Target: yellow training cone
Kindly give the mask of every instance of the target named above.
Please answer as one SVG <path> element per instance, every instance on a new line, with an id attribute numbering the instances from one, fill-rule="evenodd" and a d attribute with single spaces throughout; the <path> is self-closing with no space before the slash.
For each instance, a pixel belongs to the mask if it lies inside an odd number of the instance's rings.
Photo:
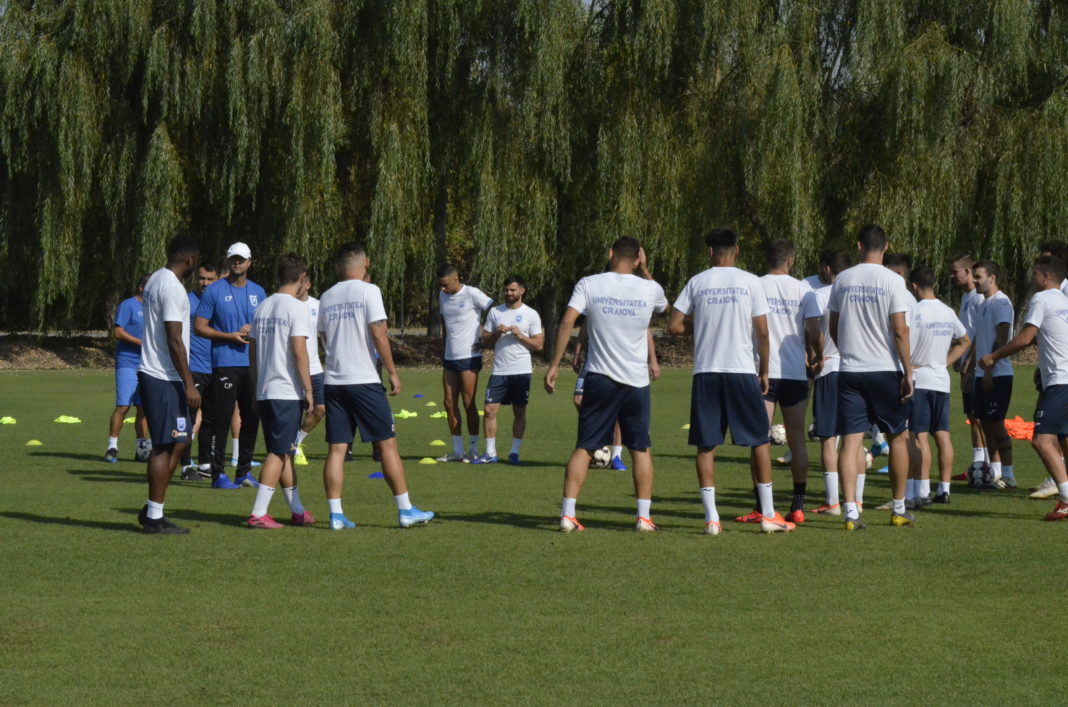
<path id="1" fill-rule="evenodd" d="M 124 424 L 129 424 L 137 422 L 135 417 L 128 417 L 123 420 Z"/>
<path id="2" fill-rule="evenodd" d="M 436 407 L 437 405 L 436 403 L 432 401 L 428 401 L 425 406 L 428 407 Z"/>
<path id="3" fill-rule="evenodd" d="M 5 417 L 0 417 L 0 424 L 11 425 L 16 424 L 17 420 L 13 417 L 7 416 L 3 416 Z"/>
<path id="4" fill-rule="evenodd" d="M 43 446 L 43 444 L 40 440 L 32 439 L 27 442 L 25 446 Z"/>
<path id="5" fill-rule="evenodd" d="M 422 465 L 428 465 L 437 464 L 436 460 L 430 457 L 425 457 L 420 459 L 418 463 Z"/>
<path id="6" fill-rule="evenodd" d="M 447 446 L 445 441 L 439 440 L 433 440 L 428 444 L 431 446 Z"/>
<path id="7" fill-rule="evenodd" d="M 81 419 L 76 417 L 65 415 L 60 415 L 59 417 L 55 418 L 54 422 L 58 423 L 62 423 L 71 424 L 81 423 Z"/>
<path id="8" fill-rule="evenodd" d="M 688 423 L 686 424 L 685 424 L 680 428 L 683 430 L 689 430 L 690 428 L 690 424 Z"/>

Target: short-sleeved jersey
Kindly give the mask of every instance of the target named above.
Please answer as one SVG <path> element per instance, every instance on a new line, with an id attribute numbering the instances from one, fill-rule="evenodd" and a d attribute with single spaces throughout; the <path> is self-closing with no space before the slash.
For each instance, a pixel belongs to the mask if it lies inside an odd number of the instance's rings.
<path id="1" fill-rule="evenodd" d="M 1047 289 L 1033 295 L 1029 303 L 1024 323 L 1038 328 L 1037 341 L 1039 356 L 1039 369 L 1043 387 L 1068 384 L 1068 298 L 1058 289 Z"/>
<path id="2" fill-rule="evenodd" d="M 322 374 L 324 370 L 319 354 L 319 342 L 317 333 L 318 323 L 318 314 L 320 306 L 320 301 L 316 298 L 309 296 L 304 302 L 309 313 L 311 330 L 312 332 L 308 339 L 307 345 L 309 361 L 310 375 L 315 375 Z"/>
<path id="3" fill-rule="evenodd" d="M 195 292 L 189 292 L 188 296 L 191 314 L 190 327 L 189 367 L 192 372 L 203 373 L 212 373 L 211 354 L 211 340 L 196 335 L 194 330 L 195 324 L 194 320 L 202 296 Z"/>
<path id="4" fill-rule="evenodd" d="M 818 289 L 808 292 L 802 300 L 802 311 L 804 319 L 818 319 L 823 339 L 823 366 L 817 378 L 839 371 L 840 359 L 838 350 L 830 335 L 830 313 L 827 307 L 831 292 L 831 285 L 822 285 Z"/>
<path id="5" fill-rule="evenodd" d="M 293 350 L 291 339 L 295 337 L 313 338 L 314 332 L 306 305 L 291 294 L 276 293 L 257 305 L 249 336 L 256 344 L 256 390 L 257 400 L 300 400 L 305 394 Z"/>
<path id="6" fill-rule="evenodd" d="M 812 291 L 807 284 L 788 275 L 767 274 L 759 278 L 767 298 L 769 310 L 767 315 L 770 347 L 769 366 L 769 379 L 806 380 L 804 329 L 804 320 L 801 304 L 805 294 Z"/>
<path id="7" fill-rule="evenodd" d="M 959 319 L 965 327 L 968 335 L 974 342 L 975 336 L 975 326 L 978 310 L 985 298 L 975 288 L 964 293 L 961 298 Z"/>
<path id="8" fill-rule="evenodd" d="M 494 300 L 479 289 L 468 285 L 463 285 L 457 293 L 450 295 L 443 291 L 439 291 L 439 309 L 445 326 L 446 334 L 444 356 L 445 360 L 462 360 L 480 355 L 480 349 L 477 345 L 480 339 L 480 321 L 482 312 L 492 306 Z"/>
<path id="9" fill-rule="evenodd" d="M 709 373 L 730 373 L 757 374 L 753 341 L 753 319 L 768 314 L 769 308 L 765 292 L 759 277 L 734 267 L 716 267 L 701 272 L 690 279 L 674 303 L 679 312 L 693 317 L 694 339 L 694 374 Z"/>
<path id="10" fill-rule="evenodd" d="M 530 350 L 511 332 L 498 338 L 494 347 L 493 375 L 511 375 L 532 373 L 532 360 Z M 483 329 L 488 332 L 496 331 L 500 325 L 518 327 L 521 333 L 528 338 L 543 333 L 540 315 L 525 303 L 516 308 L 510 308 L 506 303 L 490 309 Z"/>
<path id="11" fill-rule="evenodd" d="M 115 326 L 120 327 L 130 335 L 139 339 L 143 338 L 143 303 L 133 296 L 121 302 L 117 309 L 115 320 Z M 119 340 L 116 342 L 115 361 L 116 367 L 139 367 L 141 354 L 141 346 Z"/>
<path id="12" fill-rule="evenodd" d="M 903 313 L 907 319 L 910 305 L 914 300 L 907 291 L 904 279 L 880 264 L 862 263 L 842 271 L 833 285 L 828 303 L 828 309 L 839 314 L 836 344 L 840 354 L 840 371 L 845 372 L 865 372 L 900 371 L 901 367 L 894 339 L 892 314 Z"/>
<path id="13" fill-rule="evenodd" d="M 665 312 L 669 304 L 662 288 L 657 282 L 629 274 L 608 272 L 585 277 L 576 284 L 567 307 L 587 316 L 585 327 L 588 335 L 587 362 L 588 371 L 604 375 L 620 384 L 636 387 L 649 386 L 647 329 L 653 312 Z"/>
<path id="14" fill-rule="evenodd" d="M 381 383 L 375 364 L 375 349 L 369 326 L 374 322 L 385 321 L 387 317 L 380 290 L 376 285 L 358 280 L 343 280 L 327 290 L 321 297 L 318 318 L 318 331 L 324 334 L 326 355 L 325 377 L 324 382 L 331 385 L 352 385 Z"/>
<path id="15" fill-rule="evenodd" d="M 915 388 L 949 393 L 951 388 L 950 376 L 946 366 L 946 360 L 953 341 L 961 338 L 967 333 L 966 328 L 950 307 L 936 299 L 922 299 L 915 305 L 910 330 L 910 342 Z"/>
<path id="16" fill-rule="evenodd" d="M 223 277 L 205 288 L 195 315 L 208 320 L 209 325 L 218 332 L 230 333 L 238 331 L 244 326 L 251 323 L 258 305 L 267 298 L 265 291 L 257 284 L 247 279 L 245 287 L 236 287 Z M 249 365 L 247 345 L 228 341 L 212 340 L 212 368 L 233 367 L 245 367 Z"/>
<path id="17" fill-rule="evenodd" d="M 150 277 L 143 291 L 143 313 L 144 325 L 140 371 L 157 379 L 176 381 L 182 380 L 171 358 L 165 322 L 177 322 L 182 324 L 182 339 L 187 351 L 189 346 L 190 308 L 186 290 L 174 272 L 166 268 L 161 268 Z"/>
<path id="18" fill-rule="evenodd" d="M 1009 339 L 1012 335 L 1011 331 L 1014 321 L 1014 308 L 1011 301 L 1002 290 L 994 295 L 985 299 L 977 312 L 975 341 L 976 375 L 982 375 L 986 373 L 978 363 L 979 359 L 993 351 L 997 335 L 997 325 L 1002 324 L 1009 324 Z M 1006 357 L 997 361 L 993 370 L 993 375 L 997 377 L 1014 375 L 1011 363 Z"/>

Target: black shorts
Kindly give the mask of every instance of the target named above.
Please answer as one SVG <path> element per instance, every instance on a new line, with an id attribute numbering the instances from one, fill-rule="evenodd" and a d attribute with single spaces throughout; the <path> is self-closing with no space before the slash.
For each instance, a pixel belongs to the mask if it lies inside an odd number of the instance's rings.
<path id="1" fill-rule="evenodd" d="M 622 444 L 632 451 L 644 451 L 651 446 L 649 431 L 651 408 L 650 387 L 646 386 L 638 388 L 619 383 L 608 377 L 597 373 L 589 373 L 585 380 L 585 390 L 579 412 L 578 437 L 575 447 L 592 452 L 612 443 L 614 427 L 618 420 L 620 427 Z"/>
<path id="2" fill-rule="evenodd" d="M 384 390 L 379 383 L 336 385 L 325 384 L 326 418 L 326 440 L 328 444 L 348 444 L 353 441 L 355 432 L 358 428 L 363 442 L 375 442 L 393 438 L 395 434 L 393 415 Z"/>
<path id="3" fill-rule="evenodd" d="M 838 372 L 832 372 L 815 379 L 813 395 L 813 432 L 816 437 L 823 438 L 837 437 L 838 413 Z"/>
<path id="4" fill-rule="evenodd" d="M 783 407 L 791 407 L 807 400 L 808 396 L 808 381 L 792 379 L 770 379 L 768 393 L 762 397 L 768 402 L 777 403 Z"/>
<path id="5" fill-rule="evenodd" d="M 312 385 L 313 403 L 316 406 L 325 406 L 325 394 L 324 389 L 325 373 L 310 375 Z"/>
<path id="6" fill-rule="evenodd" d="M 941 431 L 950 431 L 950 393 L 926 389 L 915 389 L 909 403 L 910 407 L 909 429 L 914 433 L 933 433 Z"/>
<path id="7" fill-rule="evenodd" d="M 866 432 L 874 423 L 885 434 L 898 434 L 908 429 L 909 403 L 901 400 L 900 386 L 902 373 L 893 371 L 873 372 L 839 372 L 838 421 L 837 429 L 840 435 Z"/>
<path id="8" fill-rule="evenodd" d="M 768 443 L 769 426 L 767 412 L 762 400 L 759 379 L 755 374 L 733 373 L 700 373 L 693 376 L 691 393 L 689 443 L 701 449 L 711 449 L 724 443 L 726 432 L 729 426 L 733 443 L 738 446 L 757 447 Z"/>
<path id="9" fill-rule="evenodd" d="M 528 405 L 532 374 L 514 374 L 501 376 L 492 375 L 489 380 L 486 391 L 485 404 L 497 404 L 523 407 Z"/>
<path id="10" fill-rule="evenodd" d="M 185 389 L 183 382 L 158 379 L 143 372 L 138 372 L 138 381 L 141 393 L 142 409 L 147 422 L 151 439 L 154 447 L 161 447 L 177 443 L 188 443 L 191 438 L 191 429 Z"/>
<path id="11" fill-rule="evenodd" d="M 284 456 L 295 453 L 297 435 L 301 428 L 303 401 L 297 400 L 268 400 L 257 400 L 257 405 L 263 430 L 265 445 L 268 453 Z"/>
<path id="12" fill-rule="evenodd" d="M 980 420 L 987 421 L 1003 420 L 1007 417 L 1008 409 L 1012 395 L 1014 376 L 996 376 L 992 377 L 993 389 L 989 393 L 983 387 L 983 377 L 976 375 L 973 394 L 975 417 Z"/>
<path id="13" fill-rule="evenodd" d="M 464 372 L 469 371 L 478 372 L 482 370 L 483 360 L 481 354 L 469 358 L 454 360 L 443 360 L 443 368 L 448 371 Z"/>
<path id="14" fill-rule="evenodd" d="M 1068 384 L 1046 386 L 1038 398 L 1034 417 L 1035 421 L 1034 434 L 1053 434 L 1062 438 L 1068 436 Z"/>

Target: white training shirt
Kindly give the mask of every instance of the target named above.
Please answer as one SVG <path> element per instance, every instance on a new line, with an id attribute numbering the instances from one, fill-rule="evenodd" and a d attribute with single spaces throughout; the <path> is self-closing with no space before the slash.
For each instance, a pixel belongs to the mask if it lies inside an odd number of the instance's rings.
<path id="1" fill-rule="evenodd" d="M 294 354 L 291 339 L 297 337 L 314 338 L 314 332 L 306 304 L 290 294 L 275 293 L 259 304 L 255 311 L 249 338 L 256 341 L 256 365 L 257 373 L 256 390 L 257 400 L 301 400 L 304 396 L 304 391 Z"/>
<path id="2" fill-rule="evenodd" d="M 587 318 L 588 345 L 586 359 L 589 372 L 605 375 L 618 383 L 635 387 L 649 386 L 647 329 L 653 312 L 665 312 L 669 304 L 659 283 L 630 274 L 608 272 L 585 277 L 576 284 L 568 306 Z"/>
<path id="3" fill-rule="evenodd" d="M 1039 354 L 1039 369 L 1043 387 L 1068 384 L 1068 298 L 1058 289 L 1047 289 L 1033 295 L 1029 303 L 1024 324 L 1038 327 L 1037 341 Z"/>
<path id="4" fill-rule="evenodd" d="M 1009 333 L 1007 341 L 1012 338 L 1012 328 L 1014 321 L 1014 308 L 1011 301 L 1002 290 L 993 296 L 986 298 L 977 312 L 975 343 L 976 373 L 977 377 L 986 373 L 978 364 L 979 359 L 994 350 L 994 344 L 996 340 L 996 329 L 998 324 L 1007 323 L 1009 327 Z M 1014 374 L 1009 358 L 1004 358 L 997 361 L 993 370 L 993 376 L 1010 376 Z"/>
<path id="5" fill-rule="evenodd" d="M 531 351 L 511 332 L 498 338 L 495 344 L 492 375 L 532 374 L 532 362 Z M 501 325 L 518 327 L 521 333 L 528 338 L 543 333 L 540 316 L 534 309 L 524 304 L 512 309 L 506 303 L 489 310 L 483 330 L 493 332 Z"/>
<path id="6" fill-rule="evenodd" d="M 895 344 L 891 314 L 904 313 L 907 321 L 910 306 L 914 299 L 908 292 L 903 278 L 880 264 L 862 263 L 842 271 L 833 286 L 828 303 L 828 309 L 839 314 L 837 345 L 840 357 L 840 371 L 845 372 L 893 372 L 902 370 Z"/>
<path id="7" fill-rule="evenodd" d="M 805 294 L 813 290 L 807 284 L 788 275 L 767 274 L 759 278 L 765 291 L 769 309 L 767 314 L 770 347 L 769 366 L 769 379 L 807 380 L 805 361 L 804 320 L 801 304 Z"/>
<path id="8" fill-rule="evenodd" d="M 324 384 L 347 385 L 381 383 L 375 363 L 375 347 L 370 332 L 370 324 L 387 319 L 380 290 L 376 285 L 358 280 L 343 280 L 327 290 L 321 297 L 318 318 L 318 331 L 324 333 L 326 360 Z"/>
<path id="9" fill-rule="evenodd" d="M 818 274 L 810 275 L 801 281 L 808 286 L 813 291 L 829 286 L 822 282 Z"/>
<path id="10" fill-rule="evenodd" d="M 314 376 L 323 373 L 324 369 L 319 354 L 319 342 L 317 333 L 318 313 L 320 307 L 320 303 L 318 299 L 310 296 L 304 302 L 308 310 L 310 317 L 311 334 L 308 338 L 307 345 L 309 361 L 310 375 Z"/>
<path id="11" fill-rule="evenodd" d="M 716 267 L 701 272 L 690 279 L 678 297 L 674 305 L 679 312 L 693 317 L 694 335 L 694 374 L 709 373 L 728 373 L 757 374 L 757 368 L 753 340 L 753 318 L 768 315 L 769 308 L 766 294 L 759 277 L 734 267 Z"/>
<path id="12" fill-rule="evenodd" d="M 802 301 L 802 312 L 804 320 L 819 318 L 823 341 L 822 351 L 824 360 L 822 369 L 816 378 L 821 378 L 828 374 L 838 372 L 840 367 L 840 359 L 838 350 L 830 335 L 830 313 L 827 307 L 831 292 L 831 285 L 823 285 L 817 289 L 807 292 Z"/>
<path id="13" fill-rule="evenodd" d="M 157 379 L 175 381 L 182 380 L 172 361 L 169 349 L 165 322 L 177 322 L 182 324 L 182 340 L 187 352 L 189 351 L 190 307 L 187 291 L 173 271 L 164 267 L 153 273 L 147 282 L 143 291 L 143 330 L 140 371 Z"/>
<path id="14" fill-rule="evenodd" d="M 493 300 L 480 289 L 464 284 L 456 294 L 450 295 L 443 291 L 439 291 L 439 308 L 445 327 L 446 334 L 444 356 L 445 360 L 463 360 L 481 355 L 477 345 L 480 338 L 480 323 L 481 313 L 493 305 Z"/>
<path id="15" fill-rule="evenodd" d="M 975 289 L 962 294 L 959 318 L 973 342 L 975 338 L 975 325 L 977 318 L 978 310 L 985 298 Z"/>
<path id="16" fill-rule="evenodd" d="M 948 353 L 953 341 L 961 338 L 967 334 L 966 328 L 952 309 L 937 299 L 922 299 L 915 305 L 910 330 L 911 355 L 914 372 L 915 388 L 949 393 L 951 389 L 950 377 L 946 364 Z"/>

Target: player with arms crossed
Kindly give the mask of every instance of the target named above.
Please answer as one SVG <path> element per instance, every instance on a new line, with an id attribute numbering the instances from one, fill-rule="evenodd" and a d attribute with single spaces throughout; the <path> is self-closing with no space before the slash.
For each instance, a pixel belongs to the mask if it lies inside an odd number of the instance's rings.
<path id="1" fill-rule="evenodd" d="M 344 515 L 341 500 L 345 458 L 357 427 L 364 443 L 376 443 L 381 456 L 382 472 L 396 502 L 400 527 L 406 528 L 427 523 L 435 516 L 433 512 L 421 510 L 410 503 L 405 472 L 398 450 L 392 412 L 376 368 L 374 353 L 376 349 L 389 378 L 391 396 L 401 393 L 401 382 L 395 368 L 388 336 L 387 319 L 380 288 L 363 280 L 370 262 L 363 244 L 349 243 L 340 247 L 337 265 L 342 280 L 321 295 L 317 330 L 324 335 L 326 355 L 325 380 L 327 461 L 324 466 L 324 484 L 330 511 L 330 527 L 335 530 L 351 529 L 356 525 Z"/>
<path id="2" fill-rule="evenodd" d="M 980 358 L 979 364 L 984 371 L 993 369 L 997 362 L 1023 350 L 1037 340 L 1042 388 L 1035 414 L 1035 426 L 1032 444 L 1057 487 L 1059 497 L 1057 505 L 1045 518 L 1050 521 L 1068 519 L 1068 477 L 1058 438 L 1063 440 L 1068 434 L 1068 298 L 1059 290 L 1065 278 L 1065 264 L 1058 257 L 1042 256 L 1036 261 L 1032 271 L 1032 282 L 1037 292 L 1031 298 L 1021 331 L 1011 341 Z"/>
<path id="3" fill-rule="evenodd" d="M 650 513 L 654 473 L 649 432 L 651 408 L 649 359 L 647 331 L 653 312 L 666 312 L 668 304 L 662 287 L 653 280 L 646 266 L 645 254 L 637 239 L 622 236 L 609 249 L 610 271 L 581 279 L 575 287 L 559 327 L 553 359 L 545 378 L 545 388 L 551 395 L 555 390 L 560 365 L 577 318 L 585 313 L 588 340 L 587 367 L 579 416 L 577 444 L 566 466 L 559 528 L 565 532 L 584 530 L 576 517 L 576 501 L 587 476 L 593 452 L 611 443 L 614 423 L 619 422 L 622 443 L 631 451 L 637 510 L 636 530 L 640 532 L 657 530 Z"/>
<path id="4" fill-rule="evenodd" d="M 718 535 L 722 529 L 715 503 L 715 451 L 725 440 L 726 429 L 730 427 L 733 443 L 751 449 L 751 471 L 758 498 L 761 529 L 765 532 L 787 532 L 794 529 L 795 523 L 786 521 L 774 510 L 767 413 L 761 400 L 769 388 L 769 364 L 768 301 L 760 278 L 734 267 L 739 250 L 737 234 L 727 229 L 715 229 L 704 236 L 713 267 L 691 278 L 677 299 L 667 329 L 671 335 L 694 334 L 694 371 L 692 385 L 689 443 L 697 447 L 696 468 L 705 514 L 705 534 Z"/>
<path id="5" fill-rule="evenodd" d="M 186 290 L 181 281 L 195 268 L 199 253 L 195 240 L 187 236 L 178 236 L 167 247 L 167 265 L 151 275 L 143 291 L 144 333 L 138 379 L 144 411 L 153 445 L 147 464 L 148 500 L 137 516 L 145 534 L 185 534 L 190 531 L 171 522 L 163 513 L 166 489 L 185 449 L 189 445 L 192 427 L 190 415 L 200 404 L 200 396 L 195 387 L 188 365 L 188 352 L 190 309 Z"/>
<path id="6" fill-rule="evenodd" d="M 866 528 L 860 518 L 856 498 L 856 479 L 863 464 L 861 456 L 865 432 L 874 422 L 887 437 L 889 445 L 889 465 L 893 510 L 890 523 L 895 526 L 911 525 L 915 518 L 905 509 L 905 489 L 909 466 L 907 442 L 908 402 L 913 392 L 910 344 L 906 315 L 912 299 L 902 278 L 882 265 L 888 243 L 885 232 L 878 225 L 868 225 L 859 230 L 857 241 L 862 263 L 842 271 L 833 286 L 828 303 L 830 314 L 829 331 L 840 355 L 838 425 L 842 446 L 838 461 L 840 480 L 846 508 L 845 527 L 848 531 Z"/>
<path id="7" fill-rule="evenodd" d="M 512 446 L 508 456 L 509 464 L 520 464 L 519 452 L 526 425 L 526 408 L 528 403 L 532 370 L 531 353 L 541 351 L 544 345 L 544 335 L 539 313 L 523 303 L 526 288 L 523 279 L 515 275 L 505 281 L 505 303 L 489 311 L 481 337 L 482 348 L 494 348 L 493 370 L 486 390 L 484 426 L 486 439 L 486 453 L 470 462 L 478 464 L 495 463 L 499 461 L 496 448 L 497 418 L 501 405 L 512 405 L 514 418 L 513 423 Z"/>

